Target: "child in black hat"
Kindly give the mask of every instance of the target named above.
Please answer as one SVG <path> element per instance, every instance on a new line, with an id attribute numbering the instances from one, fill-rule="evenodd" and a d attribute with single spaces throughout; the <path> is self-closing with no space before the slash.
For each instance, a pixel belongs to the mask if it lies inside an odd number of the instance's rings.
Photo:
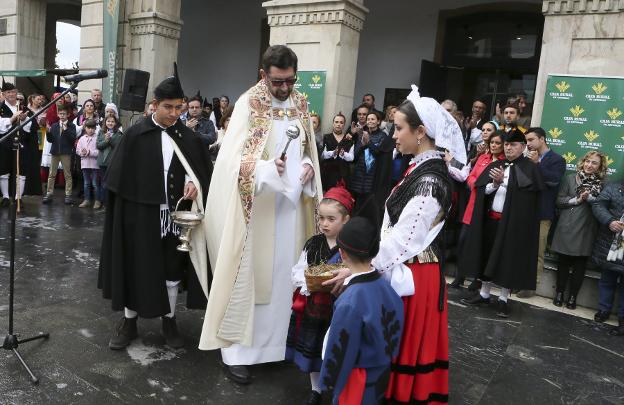
<path id="1" fill-rule="evenodd" d="M 331 325 L 327 335 L 327 341 L 321 373 L 321 385 L 324 391 L 333 391 L 333 403 L 364 404 L 377 404 L 383 400 L 390 373 L 391 360 L 398 352 L 403 320 L 403 302 L 387 281 L 381 278 L 381 274 L 370 265 L 379 248 L 378 230 L 366 219 L 358 216 L 349 221 L 338 235 L 337 242 L 343 262 L 353 274 L 345 280 L 345 290 L 336 301 Z"/>

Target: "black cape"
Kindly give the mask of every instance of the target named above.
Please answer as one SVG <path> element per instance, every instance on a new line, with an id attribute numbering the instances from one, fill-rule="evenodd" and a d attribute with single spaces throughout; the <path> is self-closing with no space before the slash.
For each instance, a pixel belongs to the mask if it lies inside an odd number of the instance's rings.
<path id="1" fill-rule="evenodd" d="M 545 187 L 537 165 L 522 155 L 511 163 L 506 160 L 495 161 L 486 168 L 475 183 L 476 198 L 471 222 L 466 239 L 459 256 L 459 268 L 462 275 L 487 279 L 502 287 L 523 290 L 535 290 L 539 236 L 539 201 L 540 193 Z M 503 212 L 495 235 L 488 235 L 486 229 L 486 219 L 496 193 L 485 195 L 485 187 L 492 181 L 488 174 L 495 167 L 505 168 L 507 164 L 511 166 Z"/>
<path id="2" fill-rule="evenodd" d="M 140 317 L 156 317 L 170 312 L 165 280 L 171 271 L 165 263 L 178 263 L 185 276 L 181 278 L 188 290 L 187 303 L 188 308 L 205 308 L 206 300 L 188 256 L 175 251 L 175 243 L 164 244 L 160 236 L 160 204 L 165 202 L 161 137 L 162 130 L 148 117 L 128 129 L 113 152 L 106 176 L 108 195 L 106 216 L 100 261 L 98 285 L 103 291 L 103 296 L 112 300 L 112 310 L 121 310 L 127 307 L 138 312 Z M 212 170 L 212 165 L 208 155 L 208 148 L 203 145 L 201 139 L 178 120 L 176 124 L 166 130 L 181 150 L 201 184 L 203 201 L 206 201 Z M 167 183 L 170 197 L 168 204 L 172 213 L 176 203 L 183 193 L 184 181 L 184 170 L 174 154 Z M 175 162 L 180 169 L 175 176 L 172 171 Z M 211 270 L 207 268 L 207 274 L 211 275 Z"/>
<path id="3" fill-rule="evenodd" d="M 39 127 L 35 119 L 31 124 L 30 132 L 20 131 L 19 137 L 21 146 L 20 151 L 20 175 L 26 176 L 26 181 L 23 192 L 24 195 L 42 195 L 42 190 L 39 173 L 40 163 L 40 155 L 38 145 L 38 133 Z M 0 144 L 0 175 L 7 174 L 11 174 L 11 178 L 14 178 L 14 154 L 12 150 L 12 139 L 7 139 Z M 13 111 L 4 103 L 0 103 L 0 117 L 5 118 L 9 118 L 13 116 Z M 4 137 L 11 130 L 19 124 L 15 124 L 4 134 L 0 134 L 0 138 Z M 10 184 L 11 193 L 13 193 L 15 182 L 12 180 Z M 31 117 L 34 113 L 28 109 L 28 116 Z"/>

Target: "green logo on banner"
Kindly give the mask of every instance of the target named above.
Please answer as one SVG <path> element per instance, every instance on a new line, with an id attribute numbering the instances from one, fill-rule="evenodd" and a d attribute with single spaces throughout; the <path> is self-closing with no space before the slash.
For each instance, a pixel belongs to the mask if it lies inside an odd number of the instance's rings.
<path id="1" fill-rule="evenodd" d="M 550 75 L 547 83 L 541 125 L 547 132 L 547 142 L 552 149 L 563 156 L 566 161 L 568 170 L 572 172 L 576 170 L 576 163 L 590 150 L 599 150 L 609 156 L 608 172 L 611 180 L 624 180 L 624 78 L 592 77 L 583 77 Z"/>

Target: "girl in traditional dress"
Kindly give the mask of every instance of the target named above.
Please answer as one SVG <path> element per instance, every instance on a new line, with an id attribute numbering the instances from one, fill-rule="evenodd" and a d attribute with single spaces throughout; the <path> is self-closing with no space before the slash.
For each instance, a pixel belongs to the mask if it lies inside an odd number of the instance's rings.
<path id="1" fill-rule="evenodd" d="M 306 243 L 297 264 L 292 268 L 292 278 L 295 289 L 293 308 L 287 339 L 286 360 L 293 361 L 303 372 L 310 373 L 312 391 L 306 404 L 319 404 L 321 400 L 321 391 L 319 381 L 319 374 L 322 362 L 321 355 L 323 340 L 331 321 L 333 301 L 331 294 L 324 292 L 308 292 L 303 271 L 308 267 L 325 263 L 337 263 L 341 262 L 336 241 L 337 236 L 344 224 L 349 220 L 354 201 L 348 190 L 344 186 L 344 182 L 326 192 L 319 206 L 319 226 L 321 233 L 310 238 Z"/>
<path id="2" fill-rule="evenodd" d="M 462 164 L 466 164 L 466 153 L 461 130 L 455 119 L 433 99 L 420 97 L 416 86 L 412 86 L 413 90 L 395 114 L 395 131 L 393 137 L 396 141 L 396 147 L 400 153 L 415 155 L 402 179 L 392 191 L 386 203 L 380 238 L 380 249 L 371 265 L 383 274 L 402 298 L 404 306 L 404 324 L 398 356 L 393 359 L 392 372 L 386 394 L 389 403 L 418 403 L 439 404 L 448 402 L 448 332 L 446 294 L 443 270 L 444 252 L 444 239 L 442 230 L 451 205 L 450 181 L 447 167 L 438 149 L 447 150 Z M 334 292 L 343 288 L 344 279 L 350 275 L 348 268 L 335 271 L 336 278 L 325 282 L 334 284 Z"/>

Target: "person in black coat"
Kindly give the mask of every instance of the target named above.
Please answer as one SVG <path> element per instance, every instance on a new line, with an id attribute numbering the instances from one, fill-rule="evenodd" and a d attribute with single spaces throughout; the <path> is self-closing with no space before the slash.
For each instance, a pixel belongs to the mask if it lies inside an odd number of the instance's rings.
<path id="1" fill-rule="evenodd" d="M 548 237 L 552 223 L 555 218 L 555 208 L 558 189 L 566 169 L 566 163 L 562 156 L 551 150 L 546 142 L 546 134 L 543 128 L 538 127 L 534 127 L 527 130 L 525 135 L 528 149 L 527 157 L 537 165 L 540 173 L 545 184 L 545 188 L 540 196 L 540 205 L 539 212 L 540 226 L 536 283 L 539 283 L 544 266 L 544 256 L 547 245 Z M 521 298 L 528 298 L 534 295 L 536 292 L 529 290 L 518 291 L 517 296 Z"/>
<path id="2" fill-rule="evenodd" d="M 476 197 L 474 209 L 467 237 L 460 254 L 460 265 L 463 275 L 477 277 L 484 281 L 480 293 L 473 298 L 461 300 L 468 305 L 479 305 L 489 303 L 492 282 L 502 287 L 499 303 L 498 316 L 509 317 L 507 301 L 511 289 L 535 290 L 539 228 L 539 193 L 545 188 L 537 166 L 523 155 L 526 142 L 524 135 L 521 131 L 515 129 L 506 134 L 504 148 L 506 159 L 493 162 L 484 170 L 475 183 Z"/>
<path id="3" fill-rule="evenodd" d="M 162 333 L 169 347 L 180 348 L 184 343 L 177 330 L 175 308 L 179 285 L 184 280 L 188 289 L 187 306 L 191 308 L 205 308 L 206 299 L 198 285 L 207 285 L 208 280 L 198 280 L 195 271 L 189 271 L 188 255 L 177 250 L 179 229 L 171 218 L 172 211 L 188 208 L 190 200 L 196 200 L 204 207 L 212 171 L 208 150 L 197 136 L 179 120 L 183 102 L 183 92 L 176 74 L 158 85 L 154 91 L 156 112 L 128 129 L 113 152 L 105 179 L 108 191 L 107 206 L 99 269 L 98 288 L 102 289 L 104 298 L 112 299 L 112 310 L 124 310 L 124 314 L 109 343 L 109 348 L 116 350 L 126 348 L 137 335 L 137 317 L 151 318 L 160 316 L 162 320 Z M 197 274 L 210 274 L 209 269 L 197 269 Z M 200 196 L 194 178 L 199 182 Z M 187 204 L 177 205 L 185 199 Z"/>
<path id="4" fill-rule="evenodd" d="M 610 333 L 620 336 L 624 335 L 624 261 L 621 256 L 622 250 L 624 250 L 623 234 L 624 228 L 624 182 L 615 182 L 606 185 L 592 205 L 592 211 L 600 226 L 592 254 L 591 260 L 601 271 L 601 278 L 599 282 L 599 309 L 594 318 L 597 322 L 605 322 L 609 317 L 612 309 L 616 291 L 619 291 L 618 317 L 619 325 Z"/>
<path id="5" fill-rule="evenodd" d="M 354 158 L 354 140 L 343 133 L 345 122 L 345 116 L 339 112 L 333 119 L 333 129 L 332 133 L 324 135 L 323 140 L 323 148 L 320 154 L 321 158 L 320 167 L 322 180 L 323 190 L 328 190 L 336 185 L 341 181 L 348 183 L 350 176 L 351 165 Z"/>

